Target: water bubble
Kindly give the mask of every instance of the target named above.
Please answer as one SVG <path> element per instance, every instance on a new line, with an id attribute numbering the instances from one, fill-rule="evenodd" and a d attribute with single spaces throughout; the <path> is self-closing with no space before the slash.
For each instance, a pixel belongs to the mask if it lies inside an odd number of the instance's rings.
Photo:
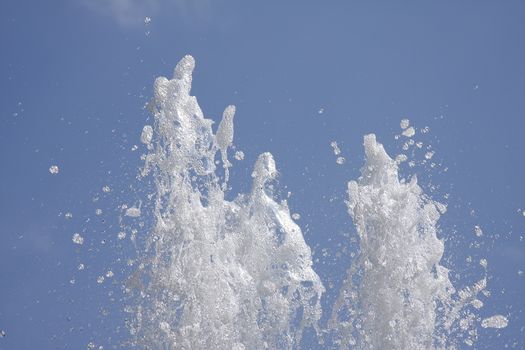
<path id="1" fill-rule="evenodd" d="M 59 167 L 56 165 L 52 165 L 51 167 L 50 165 L 49 172 L 54 175 L 59 173 Z"/>
<path id="2" fill-rule="evenodd" d="M 72 240 L 75 244 L 82 245 L 84 241 L 84 239 L 79 233 L 75 233 L 72 238 Z"/>

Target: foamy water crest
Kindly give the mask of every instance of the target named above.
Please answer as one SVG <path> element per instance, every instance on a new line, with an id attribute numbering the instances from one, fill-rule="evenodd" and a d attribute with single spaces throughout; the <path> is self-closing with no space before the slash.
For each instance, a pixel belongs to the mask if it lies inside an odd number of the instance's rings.
<path id="1" fill-rule="evenodd" d="M 319 344 L 328 336 L 341 348 L 374 349 L 428 349 L 455 348 L 458 342 L 474 343 L 478 318 L 466 307 L 486 285 L 484 278 L 474 286 L 456 292 L 448 277 L 448 270 L 440 264 L 445 246 L 437 234 L 436 224 L 444 207 L 425 196 L 414 177 L 406 183 L 399 179 L 397 165 L 371 134 L 365 137 L 366 162 L 359 179 L 348 184 L 348 209 L 359 234 L 360 253 L 350 268 L 327 326 L 318 326 L 323 311 L 320 301 L 325 289 L 313 266 L 311 250 L 304 240 L 301 229 L 292 219 L 286 201 L 278 201 L 273 194 L 273 181 L 277 175 L 276 163 L 270 153 L 261 153 L 252 171 L 252 190 L 230 201 L 225 199 L 230 166 L 228 153 L 233 141 L 235 106 L 226 107 L 222 120 L 214 133 L 211 120 L 204 117 L 195 97 L 190 95 L 194 59 L 187 55 L 176 66 L 173 79 L 159 78 L 155 81 L 155 92 L 151 107 L 155 125 L 144 127 L 141 140 L 149 149 L 141 176 L 153 176 L 156 189 L 154 214 L 155 224 L 151 232 L 137 274 L 143 282 L 135 285 L 139 300 L 134 306 L 134 321 L 129 324 L 136 346 L 149 349 L 289 349 L 302 347 L 301 339 L 306 329 L 315 330 Z M 501 327 L 504 322 L 497 318 L 484 322 L 484 327 Z M 306 347 L 323 347 L 317 344 Z"/>

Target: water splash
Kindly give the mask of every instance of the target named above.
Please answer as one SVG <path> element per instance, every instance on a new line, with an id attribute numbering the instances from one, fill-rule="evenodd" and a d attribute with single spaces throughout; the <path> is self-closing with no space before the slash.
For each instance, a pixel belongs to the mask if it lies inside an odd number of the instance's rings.
<path id="1" fill-rule="evenodd" d="M 486 277 L 469 287 L 456 291 L 449 278 L 449 270 L 441 264 L 445 243 L 438 237 L 437 222 L 447 207 L 425 196 L 415 176 L 408 182 L 399 179 L 398 166 L 404 159 L 392 160 L 373 135 L 365 136 L 366 161 L 360 179 L 348 183 L 348 210 L 357 228 L 361 251 L 349 270 L 326 329 L 320 329 L 321 307 L 320 300 L 325 290 L 319 277 L 313 269 L 311 252 L 296 221 L 301 217 L 297 214 L 291 215 L 285 200 L 278 202 L 274 196 L 272 183 L 279 173 L 271 153 L 263 153 L 258 157 L 252 173 L 252 190 L 230 201 L 225 199 L 230 166 L 227 154 L 233 143 L 235 106 L 227 106 L 215 134 L 212 120 L 204 117 L 195 97 L 190 95 L 194 59 L 187 55 L 176 66 L 172 80 L 160 76 L 155 82 L 155 95 L 149 107 L 154 116 L 154 126 L 144 126 L 141 138 L 148 150 L 141 176 L 152 175 L 156 187 L 154 215 L 155 222 L 141 257 L 139 266 L 127 284 L 127 289 L 137 291 L 138 302 L 134 303 L 134 319 L 130 325 L 135 347 L 153 349 L 299 349 L 305 328 L 311 327 L 317 331 L 317 341 L 330 340 L 340 349 L 455 349 L 461 341 L 471 346 L 477 338 L 477 324 L 482 321 L 470 311 L 484 306 L 476 296 L 486 288 Z M 505 327 L 507 322 L 497 318 L 483 321 L 483 327 Z M 125 215 L 136 218 L 141 215 L 140 206 L 126 209 Z M 238 150 L 234 159 L 243 159 L 244 155 Z M 404 130 L 413 130 L 406 121 Z M 222 162 L 222 170 L 216 166 Z"/>
<path id="2" fill-rule="evenodd" d="M 233 141 L 233 116 L 236 108 L 228 105 L 216 134 L 212 130 L 212 120 L 204 118 L 196 99 L 190 93 L 194 61 L 191 56 L 185 56 L 176 66 L 173 79 L 158 78 L 155 83 L 155 94 L 152 109 L 155 119 L 150 150 L 147 156 L 143 176 L 153 171 L 156 187 L 155 226 L 148 242 L 147 254 L 142 265 L 143 284 L 140 293 L 141 301 L 136 310 L 136 320 L 131 329 L 136 337 L 136 345 L 149 348 L 206 349 L 269 349 L 298 347 L 305 326 L 315 327 L 321 314 L 320 299 L 324 289 L 317 274 L 313 271 L 311 253 L 303 238 L 301 230 L 292 219 L 285 201 L 279 203 L 273 198 L 271 182 L 278 175 L 274 160 L 270 152 L 259 155 L 252 174 L 253 182 L 251 193 L 237 196 L 232 202 L 224 199 L 224 188 L 215 166 L 215 154 L 220 151 L 225 173 L 223 185 L 228 177 L 227 150 Z"/>
<path id="3" fill-rule="evenodd" d="M 398 163 L 389 157 L 381 144 L 376 141 L 375 135 L 371 134 L 364 137 L 366 162 L 361 170 L 362 174 L 358 181 L 348 182 L 348 210 L 356 226 L 360 241 L 360 255 L 348 272 L 347 280 L 335 305 L 331 320 L 331 326 L 336 332 L 341 348 L 355 347 L 359 349 L 454 349 L 460 339 L 472 344 L 477 336 L 473 314 L 466 307 L 486 286 L 486 279 L 482 280 L 472 287 L 456 292 L 448 276 L 449 270 L 440 264 L 444 251 L 443 241 L 437 237 L 437 222 L 440 217 L 439 209 L 445 207 L 426 196 L 418 185 L 415 175 L 408 183 L 399 180 Z"/>

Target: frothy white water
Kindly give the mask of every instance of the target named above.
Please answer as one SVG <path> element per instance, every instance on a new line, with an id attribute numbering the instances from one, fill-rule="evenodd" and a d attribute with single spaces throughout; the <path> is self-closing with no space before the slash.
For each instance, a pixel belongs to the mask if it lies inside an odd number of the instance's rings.
<path id="1" fill-rule="evenodd" d="M 153 173 L 156 189 L 154 216 L 155 221 L 140 268 L 130 283 L 140 290 L 140 301 L 135 308 L 135 320 L 130 327 L 138 347 L 152 349 L 283 349 L 299 348 L 305 327 L 317 329 L 320 342 L 327 333 L 339 348 L 376 349 L 454 349 L 460 341 L 471 345 L 477 338 L 476 324 L 482 321 L 471 313 L 468 305 L 484 306 L 475 296 L 486 288 L 486 279 L 457 292 L 448 277 L 449 271 L 440 264 L 444 251 L 443 241 L 438 238 L 437 222 L 446 207 L 425 196 L 414 177 L 407 183 L 398 176 L 398 162 L 391 159 L 372 134 L 365 137 L 366 162 L 359 179 L 348 184 L 348 210 L 357 228 L 361 252 L 347 273 L 347 279 L 333 308 L 329 328 L 320 333 L 318 323 L 321 317 L 320 299 L 325 289 L 313 268 L 310 248 L 305 243 L 301 230 L 290 214 L 286 201 L 278 202 L 273 195 L 272 182 L 278 174 L 271 153 L 261 153 L 254 167 L 252 190 L 230 201 L 225 199 L 229 170 L 228 151 L 233 143 L 235 106 L 227 106 L 215 134 L 212 120 L 205 118 L 195 98 L 190 93 L 194 60 L 187 55 L 176 66 L 173 79 L 158 78 L 155 83 L 155 97 L 150 106 L 155 118 L 153 127 L 145 126 L 140 139 L 148 148 L 142 176 Z M 496 318 L 483 321 L 482 327 L 505 327 L 507 319 Z M 128 208 L 126 215 L 136 217 L 141 215 L 140 207 Z M 215 166 L 221 162 L 223 170 Z"/>
<path id="2" fill-rule="evenodd" d="M 360 254 L 348 272 L 347 279 L 334 308 L 330 326 L 336 330 L 341 348 L 354 347 L 361 349 L 453 349 L 462 341 L 471 346 L 477 338 L 476 319 L 467 306 L 474 301 L 477 294 L 486 288 L 486 278 L 472 286 L 456 292 L 449 278 L 449 270 L 440 264 L 444 251 L 444 243 L 437 235 L 437 222 L 446 206 L 432 200 L 424 194 L 415 176 L 407 183 L 399 179 L 397 162 L 389 157 L 381 144 L 376 141 L 375 135 L 371 134 L 364 137 L 366 161 L 358 181 L 348 182 L 348 210 L 356 226 L 360 241 Z"/>
<path id="3" fill-rule="evenodd" d="M 173 79 L 158 78 L 155 83 L 154 113 L 155 121 L 151 150 L 147 156 L 143 174 L 153 171 L 157 190 L 155 213 L 156 223 L 149 242 L 150 260 L 143 264 L 147 282 L 141 292 L 143 301 L 136 312 L 136 323 L 132 329 L 140 346 L 156 349 L 261 349 L 290 348 L 299 344 L 303 330 L 307 326 L 315 326 L 321 314 L 319 301 L 324 289 L 318 276 L 312 269 L 311 251 L 304 241 L 301 230 L 292 220 L 286 202 L 278 203 L 273 199 L 271 182 L 277 175 L 274 159 L 270 153 L 261 153 L 254 167 L 252 191 L 231 201 L 225 200 L 223 186 L 215 166 L 215 155 L 219 150 L 227 177 L 228 163 L 227 150 L 232 143 L 234 106 L 228 106 L 215 135 L 212 130 L 212 121 L 204 117 L 195 97 L 190 95 L 194 59 L 187 55 L 176 66 Z"/>

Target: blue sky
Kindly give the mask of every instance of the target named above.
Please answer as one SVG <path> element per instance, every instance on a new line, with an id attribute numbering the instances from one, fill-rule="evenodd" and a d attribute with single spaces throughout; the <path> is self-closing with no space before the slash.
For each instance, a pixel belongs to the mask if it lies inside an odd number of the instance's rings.
<path id="1" fill-rule="evenodd" d="M 132 254 L 131 248 L 110 240 L 118 229 L 118 204 L 136 201 L 147 188 L 147 184 L 136 181 L 140 151 L 131 151 L 149 117 L 143 107 L 151 96 L 155 76 L 170 76 L 175 63 L 187 53 L 196 58 L 193 91 L 207 117 L 218 121 L 226 104 L 236 104 L 235 145 L 247 155 L 244 161 L 236 163 L 231 175 L 232 195 L 249 187 L 251 168 L 259 152 L 272 151 L 280 172 L 278 185 L 282 193 L 291 192 L 290 209 L 301 214 L 300 224 L 317 256 L 344 240 L 344 233 L 355 232 L 344 205 L 346 182 L 357 177 L 363 161 L 362 136 L 373 131 L 392 156 L 401 152 L 402 141 L 393 137 L 400 133 L 399 120 L 407 117 L 418 130 L 429 125 L 430 132 L 417 138 L 434 149 L 436 166 L 403 167 L 404 175 L 417 174 L 421 184 L 434 199 L 448 202 L 449 210 L 440 223 L 447 243 L 446 263 L 459 275 L 459 285 L 482 276 L 481 268 L 464 262 L 467 256 L 488 258 L 491 294 L 480 315 L 509 314 L 510 326 L 503 331 L 483 331 L 476 349 L 497 349 L 506 345 L 524 348 L 525 276 L 517 273 L 525 268 L 525 218 L 519 210 L 525 210 L 525 137 L 525 4 L 520 1 L 406 1 L 398 2 L 330 1 L 271 1 L 249 4 L 239 1 L 98 0 L 48 1 L 4 0 L 0 6 L 0 40 L 3 49 L 0 58 L 0 145 L 3 157 L 0 184 L 0 329 L 7 333 L 0 341 L 0 349 L 83 349 L 90 340 L 111 348 L 126 338 L 126 329 L 115 330 L 122 322 L 117 283 L 97 285 L 96 277 Z M 321 260 L 314 266 L 325 282 L 339 283 L 346 263 Z M 73 246 L 70 235 L 81 231 L 89 238 L 81 250 Z M 347 162 L 338 166 L 329 143 L 336 140 Z M 483 227 L 484 239 L 475 241 L 474 224 Z M 56 163 L 62 171 L 53 177 L 47 169 Z M 81 261 L 88 267 L 81 274 L 76 268 Z M 100 190 L 105 184 L 113 189 L 109 195 Z M 64 219 L 64 212 L 74 213 L 71 220 Z M 96 208 L 104 209 L 102 216 L 95 215 Z"/>

